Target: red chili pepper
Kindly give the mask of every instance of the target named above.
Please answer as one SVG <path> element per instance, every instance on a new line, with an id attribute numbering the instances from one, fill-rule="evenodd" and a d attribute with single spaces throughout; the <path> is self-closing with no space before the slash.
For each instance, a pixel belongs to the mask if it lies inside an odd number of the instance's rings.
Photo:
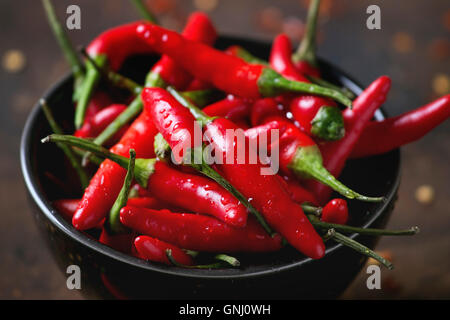
<path id="1" fill-rule="evenodd" d="M 401 115 L 378 122 L 374 121 L 370 122 L 365 128 L 352 151 L 350 156 L 353 158 L 359 158 L 384 153 L 419 139 L 431 130 L 450 117 L 450 95 L 446 95 L 424 106 Z"/>
<path id="2" fill-rule="evenodd" d="M 347 202 L 343 199 L 337 198 L 330 201 L 323 207 L 322 211 L 321 220 L 328 223 L 342 224 L 343 225 L 347 223 L 349 215 L 348 214 L 348 209 Z"/>
<path id="3" fill-rule="evenodd" d="M 172 205 L 194 212 L 212 215 L 218 219 L 236 227 L 243 227 L 246 223 L 248 214 L 246 208 L 230 193 L 223 188 L 216 182 L 205 177 L 181 172 L 172 168 L 162 161 L 156 161 L 154 172 L 150 177 L 148 181 L 148 189 L 155 197 Z"/>
<path id="4" fill-rule="evenodd" d="M 140 37 L 136 35 L 136 27 L 140 25 L 150 24 L 139 21 L 113 28 L 106 31 L 93 40 L 86 50 L 89 55 L 99 67 L 103 67 L 107 64 L 113 70 L 118 70 L 126 58 L 133 54 L 153 53 L 153 49 Z M 86 73 L 78 99 L 75 115 L 75 126 L 78 130 L 84 122 L 85 115 L 87 106 L 101 76 L 99 71 L 95 65 L 88 60 L 86 63 Z"/>
<path id="5" fill-rule="evenodd" d="M 211 89 L 212 87 L 212 85 L 204 81 L 202 81 L 198 79 L 193 79 L 186 89 L 184 90 L 189 91 L 204 90 Z"/>
<path id="6" fill-rule="evenodd" d="M 251 106 L 250 101 L 245 99 L 239 98 L 233 95 L 228 95 L 226 98 L 215 103 L 209 105 L 202 110 L 209 116 L 217 116 L 226 118 L 232 121 L 238 121 L 248 117 L 250 113 Z"/>
<path id="7" fill-rule="evenodd" d="M 212 217 L 202 215 L 185 213 L 177 214 L 164 209 L 160 211 L 143 208 L 131 207 L 127 206 L 122 209 L 120 216 L 122 224 L 145 235 L 151 236 L 185 249 L 212 252 L 233 252 L 237 251 L 248 252 L 261 252 L 276 251 L 281 248 L 281 238 L 278 234 L 273 238 L 265 232 L 265 231 L 253 218 L 249 218 L 246 227 L 242 228 L 234 228 Z"/>
<path id="8" fill-rule="evenodd" d="M 99 134 L 118 116 L 128 107 L 126 105 L 118 104 L 113 104 L 97 112 L 95 115 L 85 119 L 83 126 L 74 133 L 74 137 L 75 136 L 82 138 L 91 138 L 95 137 Z M 113 141 L 117 141 L 125 132 L 128 128 L 128 126 L 124 126 L 116 134 L 112 139 Z"/>
<path id="9" fill-rule="evenodd" d="M 267 118 L 275 116 L 284 117 L 285 113 L 283 104 L 279 103 L 276 99 L 270 98 L 266 98 L 262 99 L 259 99 L 255 101 L 253 105 L 251 110 L 250 121 L 253 127 L 263 124 Z"/>
<path id="10" fill-rule="evenodd" d="M 153 50 L 141 38 L 136 35 L 136 27 L 143 24 L 151 24 L 143 21 L 142 21 L 137 21 L 109 29 L 102 33 L 90 43 L 86 50 L 90 56 L 94 58 L 103 54 L 107 59 L 109 66 L 114 70 L 118 70 L 126 58 L 134 54 L 142 54 L 151 53 Z"/>
<path id="11" fill-rule="evenodd" d="M 278 180 L 274 175 L 261 175 L 262 166 L 258 164 L 239 164 L 238 159 L 239 150 L 236 138 L 232 141 L 226 138 L 226 130 L 235 130 L 239 128 L 231 122 L 223 118 L 219 118 L 207 123 L 205 128 L 207 137 L 214 148 L 215 152 L 223 155 L 222 164 L 216 166 L 229 182 L 246 196 L 252 199 L 251 203 L 261 212 L 268 223 L 285 238 L 290 244 L 303 253 L 313 258 L 317 259 L 323 256 L 324 252 L 324 246 L 322 240 L 318 235 L 303 213 L 301 207 L 292 201 L 288 192 L 282 186 Z M 233 163 L 227 163 L 226 156 L 232 152 L 234 156 Z"/>
<path id="12" fill-rule="evenodd" d="M 119 194 L 124 178 L 126 174 L 126 170 L 122 168 L 117 164 L 109 160 L 105 160 L 95 174 L 86 190 L 75 214 L 72 220 L 73 225 L 80 230 L 84 230 L 94 227 L 105 217 Z M 154 156 L 153 145 L 153 140 L 157 131 L 149 114 L 144 111 L 133 123 L 121 139 L 111 150 L 112 152 L 123 156 L 128 157 L 130 147 L 135 150 L 138 157 L 150 157 Z"/>
<path id="13" fill-rule="evenodd" d="M 274 40 L 272 44 L 271 52 L 269 60 L 270 64 L 273 69 L 281 74 L 288 79 L 302 82 L 311 83 L 308 79 L 300 73 L 298 71 L 292 62 L 292 49 L 290 40 L 287 35 L 283 34 L 279 34 Z"/>
<path id="14" fill-rule="evenodd" d="M 90 100 L 86 110 L 85 121 L 86 122 L 90 121 L 96 114 L 104 108 L 112 104 L 113 104 L 113 102 L 109 96 L 109 95 L 102 91 L 96 91 Z"/>
<path id="15" fill-rule="evenodd" d="M 63 216 L 65 220 L 70 221 L 71 221 L 80 201 L 80 199 L 60 199 L 52 202 L 53 207 Z"/>
<path id="16" fill-rule="evenodd" d="M 391 79 L 385 75 L 376 80 L 362 93 L 358 97 L 354 102 L 353 110 L 347 109 L 344 112 L 344 117 L 347 121 L 346 136 L 339 141 L 329 142 L 321 146 L 322 153 L 325 167 L 333 176 L 339 176 L 344 167 L 346 161 L 349 157 L 360 136 L 375 112 L 385 101 L 391 85 Z M 327 186 L 315 181 L 309 181 L 307 185 L 309 190 L 313 191 L 320 203 L 326 202 L 332 192 Z"/>
<path id="17" fill-rule="evenodd" d="M 298 123 L 303 131 L 310 135 L 326 140 L 339 140 L 345 135 L 344 121 L 341 112 L 334 101 L 322 97 L 307 95 L 300 95 L 289 102 L 290 110 L 294 118 Z M 273 69 L 289 79 L 305 82 L 309 82 L 309 80 L 300 74 L 292 62 L 291 55 L 292 50 L 289 38 L 285 35 L 281 34 L 274 39 L 270 59 L 270 63 Z"/>
<path id="18" fill-rule="evenodd" d="M 137 28 L 137 32 L 153 48 L 163 54 L 167 55 L 198 79 L 211 83 L 216 87 L 229 93 L 248 98 L 259 98 L 265 96 L 275 96 L 286 91 L 305 92 L 313 94 L 328 96 L 338 100 L 345 105 L 351 105 L 351 101 L 346 97 L 337 91 L 315 85 L 291 81 L 284 78 L 270 68 L 260 65 L 249 64 L 240 59 L 200 43 L 187 40 L 175 32 L 153 25 L 142 25 Z"/>
<path id="19" fill-rule="evenodd" d="M 287 187 L 291 195 L 291 199 L 297 203 L 301 204 L 305 202 L 311 203 L 312 204 L 317 206 L 318 202 L 314 195 L 308 190 L 302 186 L 299 182 L 293 179 L 289 179 L 288 181 L 287 179 Z"/>
<path id="20" fill-rule="evenodd" d="M 292 59 L 295 65 L 297 70 L 304 75 L 307 75 L 316 77 L 320 77 L 320 72 L 317 65 L 317 61 L 315 52 L 316 50 L 316 27 L 320 4 L 320 0 L 312 0 L 309 7 L 305 35 L 297 50 L 297 52 L 292 55 Z"/>
<path id="21" fill-rule="evenodd" d="M 139 236 L 134 240 L 134 244 L 138 254 L 138 257 L 142 259 L 157 262 L 163 263 L 168 265 L 172 265 L 172 264 L 167 257 L 166 252 L 167 249 L 170 249 L 173 257 L 178 263 L 185 265 L 194 265 L 192 258 L 186 253 L 182 250 L 175 246 L 157 239 L 146 236 Z"/>
<path id="22" fill-rule="evenodd" d="M 273 145 L 268 148 L 273 150 L 276 143 L 279 149 L 279 162 L 282 172 L 288 175 L 294 174 L 302 178 L 312 178 L 328 185 L 336 191 L 349 198 L 354 198 L 365 201 L 381 201 L 383 198 L 374 198 L 361 195 L 342 184 L 323 167 L 321 154 L 319 148 L 311 138 L 299 130 L 295 125 L 284 118 L 276 117 L 266 119 L 267 123 L 258 127 L 247 130 L 246 136 L 254 140 L 257 133 L 261 134 L 265 131 L 267 136 L 272 136 L 268 133 L 274 129 L 279 130 L 279 141 L 273 141 L 267 140 Z"/>
<path id="23" fill-rule="evenodd" d="M 182 35 L 189 40 L 201 42 L 207 45 L 212 45 L 215 41 L 217 37 L 216 31 L 211 21 L 208 16 L 199 12 L 191 14 Z M 180 68 L 172 59 L 165 55 L 163 55 L 161 59 L 152 67 L 152 72 L 159 74 L 165 82 L 181 90 L 187 87 L 192 82 L 192 76 L 186 71 Z"/>
<path id="24" fill-rule="evenodd" d="M 144 106 L 152 116 L 154 122 L 157 129 L 172 149 L 175 157 L 176 161 L 181 162 L 183 155 L 182 151 L 194 147 L 201 146 L 201 140 L 195 139 L 195 132 L 201 133 L 201 128 L 196 122 L 189 110 L 184 107 L 170 94 L 166 90 L 159 88 L 145 88 L 141 95 Z"/>
<path id="25" fill-rule="evenodd" d="M 99 242 L 108 246 L 118 251 L 128 254 L 130 254 L 135 236 L 135 233 L 126 233 L 110 234 L 104 227 L 101 234 L 99 238 Z"/>
<path id="26" fill-rule="evenodd" d="M 159 210 L 166 208 L 170 207 L 169 206 L 168 204 L 158 199 L 151 197 L 146 197 L 136 198 L 132 198 L 128 199 L 127 204 L 128 206 L 141 207 L 152 209 Z M 145 189 L 146 193 L 150 193 L 149 191 Z"/>

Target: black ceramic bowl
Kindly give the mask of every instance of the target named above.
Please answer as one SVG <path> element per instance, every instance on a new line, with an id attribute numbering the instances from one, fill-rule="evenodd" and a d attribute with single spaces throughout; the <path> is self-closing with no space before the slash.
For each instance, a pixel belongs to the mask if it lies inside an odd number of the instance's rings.
<path id="1" fill-rule="evenodd" d="M 64 274 L 69 265 L 75 264 L 81 267 L 82 293 L 87 297 L 166 298 L 230 298 L 271 299 L 333 298 L 338 297 L 355 277 L 365 263 L 366 257 L 329 240 L 325 257 L 319 260 L 309 259 L 290 248 L 285 248 L 279 252 L 271 254 L 239 254 L 242 266 L 238 269 L 208 270 L 193 270 L 167 266 L 143 261 L 121 253 L 101 244 L 92 238 L 93 234 L 86 234 L 76 230 L 56 212 L 50 202 L 55 199 L 80 196 L 54 182 L 61 180 L 67 188 L 75 179 L 68 173 L 63 155 L 54 144 L 41 144 L 39 140 L 49 134 L 50 130 L 40 107 L 36 105 L 29 116 L 24 129 L 21 144 L 21 165 L 34 217 L 52 253 Z M 351 217 L 349 224 L 364 227 L 383 227 L 393 209 L 399 184 L 400 152 L 396 150 L 380 156 L 349 161 L 341 177 L 342 181 L 359 192 L 369 195 L 384 195 L 387 200 L 382 203 L 367 203 L 356 201 L 349 201 Z M 71 107 L 72 79 L 69 74 L 56 84 L 43 96 L 48 102 L 58 122 L 68 130 L 72 130 L 73 114 Z M 233 44 L 241 45 L 262 58 L 267 58 L 270 48 L 269 44 L 236 38 L 222 37 L 216 45 L 221 49 Z M 323 61 L 322 68 L 324 77 L 333 82 L 344 85 L 358 94 L 362 88 L 338 69 Z M 136 79 L 142 80 L 150 66 L 153 58 L 134 57 L 127 61 L 122 71 Z M 356 239 L 371 248 L 375 245 L 377 238 L 352 235 Z M 375 116 L 381 120 L 384 114 L 380 111 Z"/>

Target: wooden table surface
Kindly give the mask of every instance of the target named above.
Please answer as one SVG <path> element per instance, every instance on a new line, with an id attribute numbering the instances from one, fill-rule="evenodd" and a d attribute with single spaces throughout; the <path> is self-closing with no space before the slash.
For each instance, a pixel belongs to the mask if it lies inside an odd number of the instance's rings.
<path id="1" fill-rule="evenodd" d="M 0 71 L 0 95 L 3 105 L 0 111 L 0 207 L 0 299 L 81 299 L 81 294 L 66 288 L 64 275 L 58 270 L 38 233 L 26 201 L 25 189 L 19 165 L 19 144 L 22 127 L 31 108 L 45 90 L 69 70 L 45 20 L 40 1 L 30 0 L 2 0 L 0 4 L 0 56 L 2 60 Z M 408 0 L 398 1 L 324 0 L 320 28 L 320 55 L 338 65 L 366 85 L 381 74 L 392 76 L 393 85 L 387 105 L 390 115 L 396 115 L 421 105 L 449 91 L 450 61 L 450 8 L 448 0 Z M 370 290 L 366 288 L 366 274 L 362 272 L 344 294 L 342 299 L 385 299 L 450 298 L 450 122 L 447 121 L 422 140 L 403 148 L 402 182 L 397 207 L 387 227 L 400 228 L 418 225 L 421 229 L 420 235 L 408 238 L 383 238 L 376 249 L 391 256 L 396 268 L 392 271 L 382 270 L 382 290 Z M 221 0 L 151 0 L 151 4 L 165 26 L 180 30 L 188 14 L 199 7 L 208 10 L 221 33 L 271 40 L 277 32 L 286 31 L 296 42 L 302 36 L 306 1 L 302 0 Z M 81 8 L 81 30 L 71 31 L 70 35 L 76 45 L 87 44 L 93 37 L 106 28 L 138 18 L 137 13 L 127 0 L 105 1 L 57 0 L 58 16 L 65 17 L 66 6 L 77 3 Z M 382 30 L 371 30 L 366 29 L 366 8 L 371 4 L 379 4 L 382 15 Z M 422 185 L 429 185 L 435 190 L 434 200 L 428 204 L 419 203 L 415 197 L 415 190 Z M 11 50 L 17 50 L 24 55 L 26 65 L 17 72 L 10 72 L 15 63 L 5 61 Z"/>

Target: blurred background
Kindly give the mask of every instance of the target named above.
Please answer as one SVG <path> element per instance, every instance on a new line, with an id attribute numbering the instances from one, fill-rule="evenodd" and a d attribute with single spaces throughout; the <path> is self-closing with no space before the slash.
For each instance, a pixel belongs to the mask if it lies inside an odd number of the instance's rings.
<path id="1" fill-rule="evenodd" d="M 2 103 L 0 122 L 0 299 L 82 299 L 80 293 L 66 289 L 66 278 L 57 268 L 38 233 L 28 208 L 23 180 L 19 165 L 19 145 L 21 132 L 30 110 L 47 88 L 70 70 L 48 26 L 40 0 L 1 0 L 0 5 L 0 96 Z M 365 0 L 323 0 L 319 25 L 319 55 L 337 65 L 365 85 L 384 73 L 392 78 L 393 84 L 386 108 L 390 115 L 395 115 L 420 106 L 431 100 L 450 92 L 450 2 L 446 0 L 409 0 L 387 1 Z M 410 238 L 384 238 L 378 244 L 377 251 L 394 262 L 396 268 L 392 271 L 382 270 L 382 289 L 369 291 L 366 287 L 367 274 L 361 273 L 343 295 L 342 299 L 385 299 L 450 298 L 450 122 L 447 121 L 420 141 L 403 148 L 402 183 L 396 208 L 387 228 L 400 228 L 418 225 L 421 229 L 421 234 Z M 277 33 L 286 32 L 296 44 L 302 38 L 308 0 L 148 0 L 147 5 L 158 17 L 162 25 L 180 31 L 189 13 L 199 9 L 210 14 L 220 33 L 258 39 L 269 42 Z M 65 19 L 67 5 L 76 4 L 81 7 L 81 30 L 70 31 L 69 34 L 75 45 L 86 45 L 94 37 L 107 28 L 138 19 L 139 15 L 129 0 L 53 0 L 59 17 Z M 367 30 L 366 25 L 366 7 L 375 3 L 381 7 L 381 30 Z"/>

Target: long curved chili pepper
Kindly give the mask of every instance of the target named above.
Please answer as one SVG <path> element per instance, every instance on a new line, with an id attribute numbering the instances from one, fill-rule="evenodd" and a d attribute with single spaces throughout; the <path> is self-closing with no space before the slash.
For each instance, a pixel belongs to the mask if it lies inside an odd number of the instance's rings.
<path id="1" fill-rule="evenodd" d="M 297 203 L 301 203 L 306 202 L 313 204 L 318 204 L 318 202 L 315 197 L 310 191 L 305 188 L 297 181 L 293 179 L 289 179 L 286 181 L 287 187 L 287 188 L 291 196 L 291 199 Z"/>
<path id="2" fill-rule="evenodd" d="M 431 130 L 450 117 L 450 95 L 446 95 L 426 105 L 393 118 L 389 118 L 382 121 L 372 121 L 367 124 L 352 151 L 350 157 L 357 158 L 375 155 L 384 153 L 419 139 Z"/>
<path id="3" fill-rule="evenodd" d="M 339 140 L 344 136 L 345 132 L 343 116 L 340 110 L 334 101 L 322 97 L 307 95 L 300 95 L 288 103 L 294 119 L 296 120 L 304 132 L 311 136 L 314 136 L 326 140 Z M 291 58 L 292 49 L 290 40 L 285 34 L 281 34 L 274 39 L 270 57 L 270 63 L 273 69 L 289 79 L 306 82 L 310 81 L 301 75 L 293 64 Z"/>
<path id="4" fill-rule="evenodd" d="M 104 218 L 116 199 L 122 185 L 123 180 L 126 174 L 126 170 L 110 160 L 105 160 L 100 166 L 87 187 L 77 210 L 72 220 L 73 225 L 79 230 L 83 230 L 91 228 L 95 226 Z M 153 140 L 157 131 L 149 114 L 144 111 L 132 124 L 119 141 L 110 151 L 119 155 L 128 156 L 129 150 L 132 147 L 136 152 L 137 157 L 150 157 L 154 156 L 153 147 Z"/>
<path id="5" fill-rule="evenodd" d="M 223 117 L 231 120 L 232 121 L 237 121 L 249 117 L 250 111 L 252 108 L 251 101 L 237 97 L 233 95 L 229 95 L 224 99 L 209 105 L 207 107 L 203 108 L 203 112 L 210 116 L 214 116 Z"/>
<path id="6" fill-rule="evenodd" d="M 351 101 L 340 93 L 333 90 L 315 85 L 292 81 L 285 78 L 273 70 L 264 66 L 248 64 L 243 60 L 200 43 L 187 40 L 177 33 L 157 26 L 143 24 L 137 28 L 137 33 L 152 47 L 161 53 L 169 56 L 178 64 L 193 75 L 201 80 L 212 83 L 215 87 L 238 96 L 249 98 L 258 98 L 266 96 L 275 96 L 283 92 L 302 92 L 330 97 L 337 100 L 347 106 L 351 106 Z"/>
<path id="7" fill-rule="evenodd" d="M 147 76 L 145 87 L 163 87 L 168 83 L 180 87 L 187 85 L 188 80 L 193 78 L 169 59 L 163 57 L 159 62 L 154 65 Z M 203 42 L 208 45 L 212 45 L 217 37 L 216 31 L 211 21 L 205 14 L 199 13 L 193 13 L 189 18 L 187 23 L 183 32 L 183 36 L 194 41 Z M 103 131 L 93 142 L 102 145 L 124 125 L 141 112 L 143 105 L 140 95 L 138 95 L 124 112 Z"/>
<path id="8" fill-rule="evenodd" d="M 148 46 L 142 38 L 137 36 L 135 30 L 138 25 L 146 24 L 145 22 L 139 21 L 112 28 L 106 31 L 101 34 L 89 44 L 86 50 L 92 59 L 101 67 L 108 65 L 114 70 L 118 70 L 126 58 L 133 54 L 143 54 L 153 52 L 152 48 Z M 100 73 L 94 65 L 87 60 L 86 63 L 86 75 L 83 83 L 75 113 L 75 126 L 78 130 L 83 124 L 87 106 L 100 78 Z"/>
<path id="9" fill-rule="evenodd" d="M 292 59 L 296 67 L 299 72 L 305 75 L 310 75 L 316 77 L 320 77 L 320 71 L 319 71 L 315 53 L 316 49 L 316 31 L 317 21 L 319 10 L 320 4 L 320 0 L 311 0 L 310 5 L 308 10 L 307 23 L 306 28 L 305 35 L 296 52 L 292 55 Z"/>
<path id="10" fill-rule="evenodd" d="M 262 174 L 262 164 L 239 163 L 238 155 L 240 151 L 236 135 L 230 140 L 226 135 L 227 130 L 235 130 L 240 129 L 229 120 L 222 118 L 211 118 L 192 105 L 186 105 L 197 120 L 204 124 L 206 130 L 205 135 L 216 153 L 221 156 L 215 166 L 218 170 L 234 187 L 251 200 L 256 209 L 260 211 L 269 224 L 285 238 L 293 246 L 301 252 L 315 259 L 321 258 L 326 251 L 322 240 L 312 227 L 299 205 L 292 201 L 289 194 L 284 188 L 276 176 L 269 174 Z M 232 163 L 228 163 L 227 158 L 230 154 L 233 156 Z"/>
<path id="11" fill-rule="evenodd" d="M 118 104 L 113 104 L 101 110 L 96 114 L 86 119 L 82 127 L 74 132 L 74 136 L 82 138 L 94 138 L 100 133 L 116 118 L 128 107 L 126 105 Z M 124 134 L 128 127 L 124 127 L 111 139 L 117 141 Z"/>
<path id="12" fill-rule="evenodd" d="M 185 252 L 181 249 L 173 245 L 157 239 L 147 236 L 142 235 L 137 237 L 134 241 L 134 245 L 137 251 L 137 254 L 139 258 L 146 260 L 163 263 L 168 265 L 172 265 L 172 264 L 167 257 L 166 252 L 167 249 L 170 249 L 173 257 L 178 263 L 185 265 L 193 265 L 194 263 L 190 255 Z"/>
<path id="13" fill-rule="evenodd" d="M 235 228 L 212 217 L 202 215 L 185 213 L 173 213 L 167 210 L 155 210 L 143 208 L 131 207 L 126 207 L 122 208 L 120 216 L 122 224 L 142 234 L 154 237 L 182 248 L 192 250 L 210 252 L 234 252 L 238 251 L 257 252 L 263 252 L 276 251 L 281 248 L 281 237 L 278 235 L 272 237 L 251 217 L 249 217 L 247 224 L 244 228 Z"/>
<path id="14" fill-rule="evenodd" d="M 232 45 L 225 50 L 225 53 L 238 57 L 245 61 L 249 63 L 262 65 L 269 66 L 268 62 L 262 59 L 255 56 L 242 47 L 237 45 Z"/>
<path id="15" fill-rule="evenodd" d="M 88 122 L 99 112 L 104 108 L 113 104 L 113 102 L 111 98 L 108 94 L 103 91 L 97 90 L 92 96 L 90 100 L 86 110 L 85 119 L 83 125 L 87 122 Z"/>
<path id="16" fill-rule="evenodd" d="M 280 139 L 272 142 L 277 144 L 279 148 L 279 152 L 280 167 L 283 172 L 288 175 L 292 173 L 302 178 L 310 179 L 311 178 L 326 184 L 336 191 L 348 198 L 375 202 L 384 199 L 377 197 L 370 197 L 364 196 L 348 188 L 340 182 L 323 167 L 322 158 L 319 148 L 316 144 L 310 137 L 303 133 L 293 124 L 284 118 L 277 117 L 267 118 L 267 124 L 250 129 L 246 136 L 255 140 L 256 131 L 259 135 L 265 131 L 268 136 L 270 131 L 275 129 L 279 130 Z"/>
<path id="17" fill-rule="evenodd" d="M 171 167 L 163 161 L 156 161 L 156 159 L 143 159 L 141 158 L 136 160 L 135 169 L 135 177 L 136 181 L 149 190 L 155 197 L 173 205 L 193 212 L 197 212 L 211 215 L 227 223 L 236 227 L 241 227 L 245 226 L 247 217 L 247 210 L 245 206 L 229 192 L 216 182 L 205 177 L 179 171 Z M 127 168 L 130 160 L 128 158 L 112 152 L 89 141 L 71 136 L 55 135 L 51 135 L 44 139 L 43 142 L 63 142 L 92 152 L 113 161 L 124 168 Z M 78 222 L 77 215 L 79 208 L 73 219 L 73 222 Z M 123 179 L 123 175 L 120 183 L 118 182 L 120 190 Z M 104 216 L 96 212 L 95 217 Z M 88 217 L 92 220 L 94 217 Z"/>
<path id="18" fill-rule="evenodd" d="M 344 119 L 346 119 L 346 135 L 341 140 L 331 142 L 321 145 L 321 150 L 323 157 L 323 162 L 326 169 L 334 176 L 338 177 L 343 169 L 346 162 L 363 131 L 376 111 L 385 101 L 391 85 L 390 77 L 382 76 L 374 81 L 371 85 L 362 92 L 354 102 L 354 106 L 353 110 L 347 109 L 344 112 Z M 331 189 L 321 183 L 314 181 L 308 181 L 307 184 L 309 190 L 313 191 L 320 203 L 325 203 L 331 194 Z"/>

